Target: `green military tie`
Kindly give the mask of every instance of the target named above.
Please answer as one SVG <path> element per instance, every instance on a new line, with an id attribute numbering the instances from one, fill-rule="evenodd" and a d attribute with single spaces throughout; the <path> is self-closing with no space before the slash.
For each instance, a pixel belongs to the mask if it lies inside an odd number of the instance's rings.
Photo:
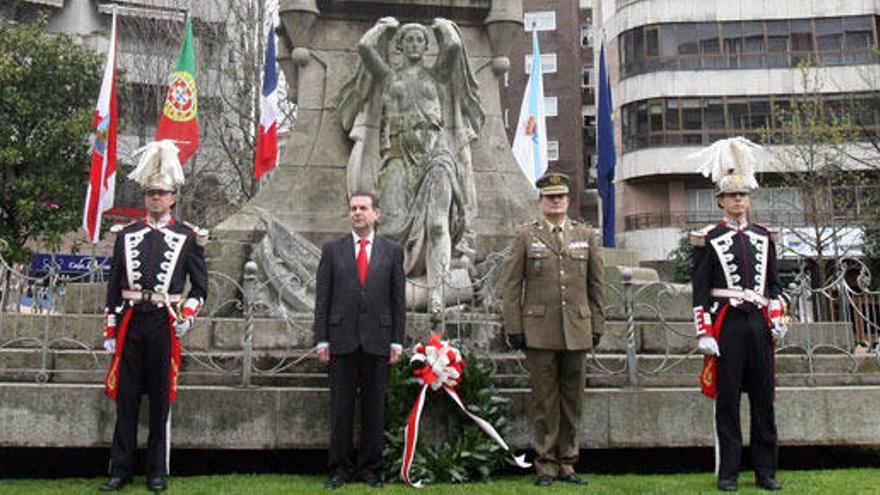
<path id="1" fill-rule="evenodd" d="M 554 226 L 552 230 L 557 243 L 557 247 L 558 247 L 560 251 L 564 249 L 564 233 L 562 227 L 558 226 Z"/>

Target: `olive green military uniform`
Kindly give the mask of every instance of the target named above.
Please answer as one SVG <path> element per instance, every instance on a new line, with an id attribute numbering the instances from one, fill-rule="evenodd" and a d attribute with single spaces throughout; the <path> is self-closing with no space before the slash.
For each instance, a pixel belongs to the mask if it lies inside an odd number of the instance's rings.
<path id="1" fill-rule="evenodd" d="M 534 428 L 533 447 L 536 452 L 536 468 L 538 476 L 565 477 L 574 473 L 573 467 L 578 457 L 578 429 L 586 377 L 586 352 L 592 347 L 592 334 L 602 334 L 604 323 L 604 275 L 602 257 L 590 226 L 567 218 L 560 233 L 552 233 L 550 223 L 542 219 L 520 226 L 505 260 L 504 312 L 506 333 L 512 335 L 524 333 L 526 341 L 526 361 L 529 369 L 534 407 Z"/>

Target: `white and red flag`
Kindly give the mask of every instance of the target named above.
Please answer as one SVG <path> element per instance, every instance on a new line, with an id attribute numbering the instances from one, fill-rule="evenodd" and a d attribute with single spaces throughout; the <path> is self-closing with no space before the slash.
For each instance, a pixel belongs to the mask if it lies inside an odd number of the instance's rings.
<path id="1" fill-rule="evenodd" d="M 266 55 L 264 67 L 264 74 L 260 102 L 260 123 L 257 138 L 254 175 L 255 179 L 259 180 L 264 174 L 270 171 L 276 166 L 278 154 L 277 129 L 280 113 L 278 106 L 278 86 L 276 66 L 275 33 L 271 25 L 269 29 Z"/>
<path id="2" fill-rule="evenodd" d="M 117 163 L 117 126 L 116 61 L 117 42 L 116 15 L 114 10 L 112 21 L 111 35 L 101 88 L 94 116 L 94 128 L 95 132 L 89 181 L 86 194 L 83 221 L 83 227 L 86 231 L 90 242 L 95 243 L 99 241 L 102 214 L 113 206 L 115 190 L 115 178 Z"/>

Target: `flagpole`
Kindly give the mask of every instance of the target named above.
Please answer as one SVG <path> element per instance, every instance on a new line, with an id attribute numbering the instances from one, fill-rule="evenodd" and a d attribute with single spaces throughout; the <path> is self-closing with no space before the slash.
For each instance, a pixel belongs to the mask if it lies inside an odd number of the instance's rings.
<path id="1" fill-rule="evenodd" d="M 596 102 L 597 118 L 596 123 L 597 129 L 595 140 L 597 159 L 596 163 L 597 169 L 597 214 L 599 232 L 602 233 L 604 247 L 604 229 L 605 225 L 604 210 L 604 199 L 601 191 L 601 187 L 600 183 L 602 179 L 599 173 L 599 159 L 598 155 L 599 149 L 599 139 L 598 132 L 599 124 L 598 120 L 599 100 L 599 87 L 602 82 L 598 80 L 600 71 L 594 71 L 597 80 L 596 93 Z M 606 31 L 603 26 L 600 30 L 600 55 L 606 40 Z M 601 57 L 594 52 L 594 60 L 601 60 Z"/>

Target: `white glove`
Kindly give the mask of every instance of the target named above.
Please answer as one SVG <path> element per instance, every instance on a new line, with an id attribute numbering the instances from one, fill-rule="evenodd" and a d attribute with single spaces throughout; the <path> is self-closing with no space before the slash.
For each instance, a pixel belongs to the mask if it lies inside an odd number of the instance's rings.
<path id="1" fill-rule="evenodd" d="M 788 329 L 786 324 L 780 323 L 775 323 L 771 331 L 774 340 L 778 342 L 782 340 L 786 336 Z"/>
<path id="2" fill-rule="evenodd" d="M 699 352 L 705 355 L 711 355 L 720 356 L 720 352 L 717 341 L 714 337 L 705 335 L 699 338 L 698 344 L 697 348 Z"/>
<path id="3" fill-rule="evenodd" d="M 183 338 L 187 332 L 191 329 L 192 323 L 192 319 L 186 319 L 184 320 L 178 320 L 174 322 L 174 326 L 176 334 L 178 338 Z"/>
<path id="4" fill-rule="evenodd" d="M 116 339 L 114 338 L 108 338 L 103 341 L 103 346 L 106 352 L 110 354 L 114 354 L 116 349 Z"/>

